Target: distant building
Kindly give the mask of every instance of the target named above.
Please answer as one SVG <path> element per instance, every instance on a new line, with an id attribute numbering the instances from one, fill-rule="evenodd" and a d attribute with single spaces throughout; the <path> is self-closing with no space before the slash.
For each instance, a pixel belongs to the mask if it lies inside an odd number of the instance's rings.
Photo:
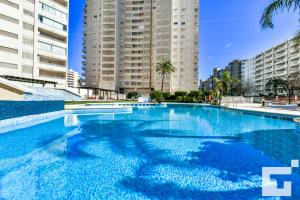
<path id="1" fill-rule="evenodd" d="M 289 76 L 294 75 L 292 74 L 300 73 L 300 60 L 299 41 L 295 38 L 290 39 L 292 40 L 288 40 L 274 47 L 263 52 L 248 60 L 248 63 L 245 65 L 244 70 L 245 75 L 244 76 L 254 80 L 255 91 L 254 91 L 256 95 L 262 94 L 266 94 L 268 91 L 265 90 L 265 86 L 268 81 L 273 78 L 279 78 L 285 80 L 287 80 Z M 248 80 L 245 77 L 244 80 Z"/>
<path id="2" fill-rule="evenodd" d="M 243 90 L 244 95 L 251 96 L 255 95 L 254 94 L 255 78 L 255 59 L 248 59 L 243 62 L 241 70 L 242 70 L 242 74 L 241 79 Z"/>
<path id="3" fill-rule="evenodd" d="M 228 71 L 232 79 L 239 80 L 241 80 L 241 76 L 242 72 L 241 69 L 243 62 L 244 61 L 239 60 L 235 60 L 231 62 L 230 62 L 226 68 Z"/>
<path id="4" fill-rule="evenodd" d="M 79 73 L 71 69 L 70 68 L 67 72 L 67 86 L 73 88 L 77 88 L 78 86 L 79 80 L 80 78 Z"/>

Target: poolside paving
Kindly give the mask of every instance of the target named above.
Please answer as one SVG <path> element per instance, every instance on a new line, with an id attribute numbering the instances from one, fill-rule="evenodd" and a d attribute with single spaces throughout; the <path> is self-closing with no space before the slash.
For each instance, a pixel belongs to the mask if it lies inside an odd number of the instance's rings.
<path id="1" fill-rule="evenodd" d="M 300 110 L 296 110 L 279 108 L 264 107 L 260 104 L 254 103 L 239 103 L 237 104 L 230 104 L 229 106 L 225 106 L 225 104 L 222 104 L 222 107 L 233 109 L 249 111 L 252 111 L 266 113 L 270 113 L 284 115 L 299 116 L 300 118 Z"/>

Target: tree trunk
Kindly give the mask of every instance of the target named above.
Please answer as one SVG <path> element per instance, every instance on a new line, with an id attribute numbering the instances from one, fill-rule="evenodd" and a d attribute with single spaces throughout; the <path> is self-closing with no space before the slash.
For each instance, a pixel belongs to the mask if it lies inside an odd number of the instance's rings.
<path id="1" fill-rule="evenodd" d="M 162 81 L 161 88 L 161 92 L 163 92 L 164 82 L 164 80 L 165 74 L 162 74 Z"/>

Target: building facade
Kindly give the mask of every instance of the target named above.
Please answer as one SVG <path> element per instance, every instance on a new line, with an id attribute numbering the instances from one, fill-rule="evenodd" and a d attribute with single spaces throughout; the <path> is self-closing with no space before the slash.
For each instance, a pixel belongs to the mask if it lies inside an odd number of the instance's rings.
<path id="1" fill-rule="evenodd" d="M 242 64 L 241 69 L 241 81 L 243 89 L 243 94 L 249 96 L 253 96 L 254 94 L 255 76 L 255 67 L 254 62 L 255 64 L 255 59 L 252 58 L 252 59 L 245 60 Z"/>
<path id="2" fill-rule="evenodd" d="M 165 79 L 164 90 L 170 92 L 180 90 L 184 91 L 197 90 L 198 84 L 198 0 L 167 0 L 163 1 L 147 0 L 142 1 L 136 0 L 124 0 L 120 1 L 114 0 L 88 0 L 85 9 L 85 19 L 84 46 L 83 50 L 84 56 L 83 67 L 86 84 L 91 87 L 97 87 L 122 91 L 126 93 L 136 91 L 142 94 L 154 89 L 160 89 L 161 81 L 161 77 L 155 70 L 155 66 L 160 62 L 167 59 L 171 61 L 176 69 L 175 73 Z"/>
<path id="3" fill-rule="evenodd" d="M 247 77 L 254 77 L 254 84 L 255 92 L 254 90 L 255 95 L 264 94 L 268 93 L 265 88 L 266 83 L 273 78 L 278 78 L 286 80 L 292 75 L 296 73 L 300 73 L 300 65 L 299 58 L 300 60 L 299 41 L 295 38 L 286 41 L 278 45 L 263 52 L 248 60 L 248 64 L 244 71 L 248 73 Z M 245 75 L 245 80 L 247 79 Z"/>
<path id="4" fill-rule="evenodd" d="M 68 39 L 68 16 L 69 0 L 0 0 L 0 75 L 11 76 L 34 79 L 39 79 L 56 82 L 58 87 L 66 87 Z"/>
<path id="5" fill-rule="evenodd" d="M 71 69 L 70 68 L 67 72 L 67 87 L 76 88 L 79 86 L 79 80 L 80 78 L 79 73 Z"/>
<path id="6" fill-rule="evenodd" d="M 241 60 L 233 60 L 235 61 L 230 62 L 226 68 L 228 71 L 230 75 L 231 79 L 236 80 L 241 80 L 242 70 L 241 70 L 243 62 L 245 61 Z"/>

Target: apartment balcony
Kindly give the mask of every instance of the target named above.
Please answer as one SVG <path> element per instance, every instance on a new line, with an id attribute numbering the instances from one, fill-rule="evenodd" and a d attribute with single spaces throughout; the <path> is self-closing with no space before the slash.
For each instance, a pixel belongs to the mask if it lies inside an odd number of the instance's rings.
<path id="1" fill-rule="evenodd" d="M 264 68 L 266 68 L 264 69 L 269 68 L 273 66 L 273 62 L 267 62 L 269 63 L 265 63 Z"/>
<path id="2" fill-rule="evenodd" d="M 281 65 L 286 63 L 287 61 L 287 59 L 276 59 L 275 64 L 277 65 Z"/>
<path id="3" fill-rule="evenodd" d="M 300 72 L 300 69 L 298 65 L 290 67 L 289 72 L 289 73 L 293 73 Z"/>
<path id="4" fill-rule="evenodd" d="M 265 63 L 272 62 L 273 58 L 273 56 L 268 56 L 270 57 L 265 57 L 264 61 Z"/>
<path id="5" fill-rule="evenodd" d="M 67 9 L 62 9 L 66 15 L 64 16 L 66 17 L 61 17 L 53 14 L 41 9 L 42 8 L 39 8 L 38 13 L 43 16 L 48 18 L 49 19 L 50 19 L 65 25 L 68 25 L 68 19 L 67 15 L 68 11 Z"/>
<path id="6" fill-rule="evenodd" d="M 66 72 L 67 71 L 67 67 L 65 66 L 56 64 L 43 62 L 39 62 L 38 64 L 38 68 L 47 70 L 52 71 Z"/>
<path id="7" fill-rule="evenodd" d="M 295 52 L 299 53 L 299 47 L 293 47 L 289 49 L 289 53 L 292 54 L 293 53 L 297 53 Z"/>
<path id="8" fill-rule="evenodd" d="M 39 30 L 42 32 L 43 32 L 43 31 L 48 33 L 48 34 L 53 36 L 54 37 L 63 37 L 67 38 L 68 36 L 68 35 L 67 31 L 63 31 L 53 27 L 39 22 L 38 25 Z"/>
<path id="9" fill-rule="evenodd" d="M 295 66 L 299 66 L 300 62 L 299 64 L 299 60 L 295 60 L 297 61 L 290 61 L 289 64 L 290 67 Z"/>
<path id="10" fill-rule="evenodd" d="M 278 52 L 285 51 L 287 47 L 287 44 L 285 43 L 283 44 L 282 44 L 276 47 L 275 50 L 276 48 L 276 54 Z"/>
<path id="11" fill-rule="evenodd" d="M 299 59 L 300 57 L 298 53 L 294 54 L 290 54 L 289 57 L 290 60 Z"/>
<path id="12" fill-rule="evenodd" d="M 270 79 L 274 76 L 273 75 L 271 72 L 270 74 L 266 74 L 264 77 L 265 81 L 266 79 Z"/>
<path id="13" fill-rule="evenodd" d="M 61 40 L 51 37 L 45 35 L 41 35 L 40 33 L 39 37 L 39 41 L 49 44 L 52 44 L 56 46 L 64 48 L 68 48 L 67 42 L 62 40 Z"/>
<path id="14" fill-rule="evenodd" d="M 282 69 L 284 70 L 276 70 L 276 74 L 275 72 L 276 76 L 282 76 L 287 74 L 286 69 Z"/>
<path id="15" fill-rule="evenodd" d="M 265 59 L 267 57 L 273 56 L 273 50 L 269 50 L 265 52 L 264 55 Z"/>
<path id="16" fill-rule="evenodd" d="M 38 49 L 37 52 L 38 55 L 44 57 L 49 58 L 47 59 L 52 59 L 56 60 L 65 61 L 67 60 L 67 55 L 62 55 L 54 53 L 40 49 Z"/>
<path id="17" fill-rule="evenodd" d="M 62 6 L 67 8 L 68 6 L 69 0 L 52 0 Z"/>
<path id="18" fill-rule="evenodd" d="M 268 73 L 273 72 L 273 67 L 268 67 L 270 68 L 265 68 L 264 72 L 265 74 Z"/>
<path id="19" fill-rule="evenodd" d="M 53 71 L 49 70 L 39 69 L 39 78 L 43 80 L 52 81 L 56 82 L 60 85 L 65 85 L 66 83 L 66 72 L 61 72 Z"/>
<path id="20" fill-rule="evenodd" d="M 281 58 L 285 56 L 286 55 L 286 51 L 283 52 L 277 53 L 276 54 L 275 58 L 276 57 L 277 58 Z"/>
<path id="21" fill-rule="evenodd" d="M 275 69 L 278 70 L 282 70 L 287 68 L 287 65 L 285 64 L 281 65 L 276 65 Z"/>
<path id="22" fill-rule="evenodd" d="M 296 39 L 289 41 L 289 46 L 292 47 L 298 45 L 299 45 L 299 41 Z"/>

